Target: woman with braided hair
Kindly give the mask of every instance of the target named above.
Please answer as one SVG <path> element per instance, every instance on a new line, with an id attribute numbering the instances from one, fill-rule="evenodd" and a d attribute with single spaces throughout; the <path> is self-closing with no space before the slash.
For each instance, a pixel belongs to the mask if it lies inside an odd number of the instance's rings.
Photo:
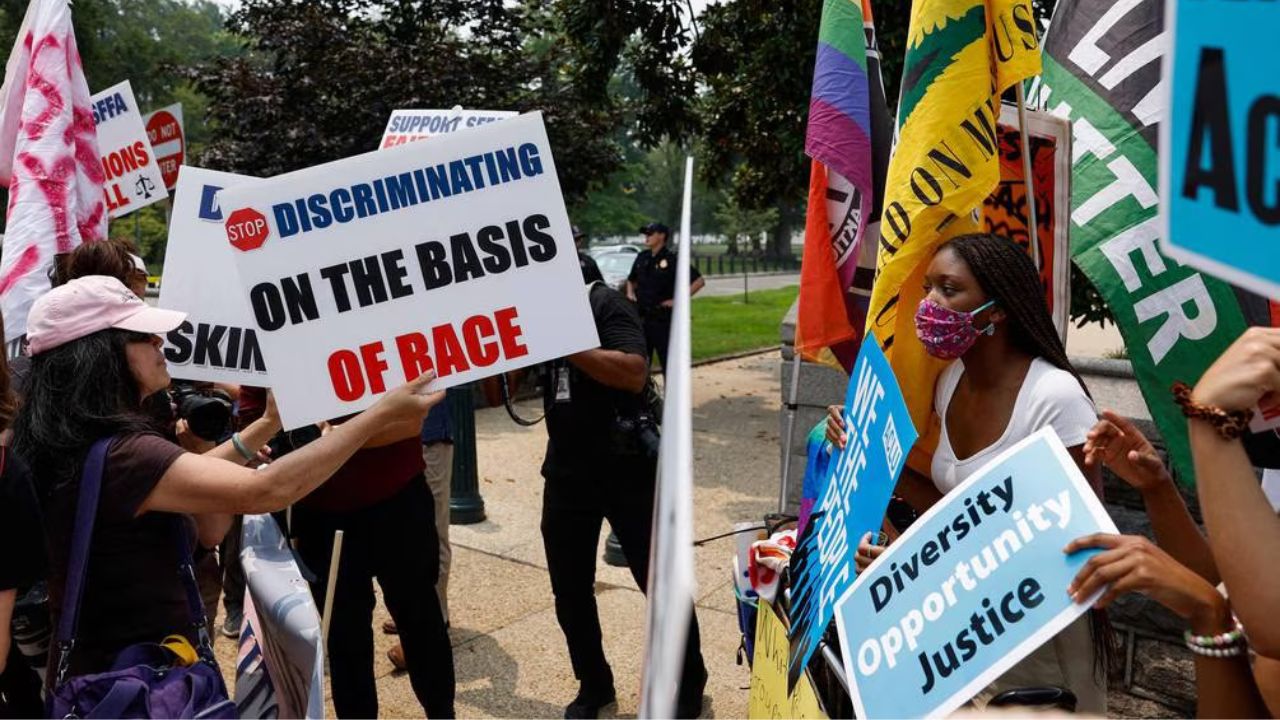
<path id="1" fill-rule="evenodd" d="M 1098 416 L 1084 383 L 1070 362 L 1053 323 L 1036 268 L 1024 250 L 1009 239 L 987 234 L 958 236 L 940 246 L 926 270 L 926 296 L 916 312 L 917 334 L 931 356 L 953 361 L 937 378 L 934 407 L 943 428 L 927 479 L 905 468 L 897 492 L 921 513 L 996 456 L 1029 435 L 1045 427 L 1053 428 L 1099 494 L 1099 470 L 1085 466 L 1083 445 Z M 1106 661 L 1112 638 L 1100 617 L 1092 629 L 1083 616 L 982 691 L 972 702 L 980 708 L 1000 692 L 1021 687 L 1058 686 L 1073 691 L 1079 712 L 1106 715 Z M 839 406 L 830 409 L 827 431 L 829 441 L 842 447 L 846 438 Z M 860 570 L 885 551 L 864 538 L 858 548 L 857 565 Z"/>

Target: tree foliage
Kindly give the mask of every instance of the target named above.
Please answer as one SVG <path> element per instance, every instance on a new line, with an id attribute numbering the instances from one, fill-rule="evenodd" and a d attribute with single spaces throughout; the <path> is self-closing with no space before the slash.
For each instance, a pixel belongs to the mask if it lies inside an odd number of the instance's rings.
<path id="1" fill-rule="evenodd" d="M 429 3 L 398 0 L 247 0 L 228 22 L 232 31 L 251 40 L 248 55 L 217 59 L 192 70 L 197 87 L 211 98 L 211 111 L 218 119 L 216 138 L 201 159 L 207 166 L 266 177 L 375 149 L 393 108 L 448 108 L 456 105 L 480 109 L 542 110 L 555 154 L 562 188 L 570 199 L 582 196 L 592 184 L 618 168 L 623 156 L 613 134 L 619 122 L 616 110 L 587 102 L 569 69 L 569 48 L 546 39 L 560 32 L 555 16 L 540 10 L 536 2 L 516 6 L 497 0 L 437 0 Z"/>
<path id="2" fill-rule="evenodd" d="M 700 107 L 703 140 L 702 171 L 712 184 L 723 184 L 737 207 L 748 209 L 776 208 L 779 221 L 770 245 L 773 252 L 790 252 L 790 233 L 802 214 L 807 189 L 808 161 L 803 149 L 821 3 L 776 3 L 765 0 L 740 0 L 709 6 L 700 17 L 701 35 L 693 47 L 693 63 L 705 88 Z"/>

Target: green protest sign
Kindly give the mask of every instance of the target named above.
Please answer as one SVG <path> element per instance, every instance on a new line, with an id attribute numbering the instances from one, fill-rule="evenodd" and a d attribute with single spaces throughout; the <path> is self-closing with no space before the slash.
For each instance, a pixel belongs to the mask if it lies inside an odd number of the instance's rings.
<path id="1" fill-rule="evenodd" d="M 1157 126 L 1166 109 L 1159 64 L 1168 42 L 1162 31 L 1163 1 L 1153 0 L 1059 0 L 1045 44 L 1044 73 L 1037 94 L 1048 111 L 1073 121 L 1072 258 L 1108 303 L 1120 329 L 1139 384 L 1153 419 L 1165 440 L 1178 477 L 1189 486 L 1194 480 L 1185 419 L 1172 401 L 1170 388 L 1175 381 L 1195 382 L 1224 349 L 1244 331 L 1246 322 L 1233 288 L 1217 278 L 1168 258 L 1159 252 Z"/>

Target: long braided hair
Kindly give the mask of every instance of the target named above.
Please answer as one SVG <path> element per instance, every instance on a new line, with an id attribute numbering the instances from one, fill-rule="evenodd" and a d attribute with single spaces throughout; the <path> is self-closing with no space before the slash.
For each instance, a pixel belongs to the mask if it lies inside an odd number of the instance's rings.
<path id="1" fill-rule="evenodd" d="M 1056 367 L 1072 374 L 1088 395 L 1088 388 L 1067 356 L 1064 345 L 1053 323 L 1038 271 L 1027 253 L 1011 239 L 991 234 L 970 234 L 954 237 L 938 249 L 951 249 L 964 261 L 990 299 L 1010 317 L 1009 329 L 1014 346 L 1031 355 L 1041 357 Z"/>
<path id="2" fill-rule="evenodd" d="M 1064 345 L 1054 326 L 1038 271 L 1027 253 L 1011 239 L 991 234 L 970 234 L 954 237 L 938 249 L 950 248 L 965 262 L 984 291 L 1010 317 L 1009 329 L 1012 341 L 1017 348 L 1035 357 L 1041 357 L 1058 368 L 1072 374 L 1086 394 L 1091 396 L 1082 378 L 1067 356 Z M 1118 638 L 1104 611 L 1094 609 L 1090 614 L 1090 629 L 1094 642 L 1095 675 L 1103 678 L 1109 668 L 1117 668 L 1119 657 Z"/>

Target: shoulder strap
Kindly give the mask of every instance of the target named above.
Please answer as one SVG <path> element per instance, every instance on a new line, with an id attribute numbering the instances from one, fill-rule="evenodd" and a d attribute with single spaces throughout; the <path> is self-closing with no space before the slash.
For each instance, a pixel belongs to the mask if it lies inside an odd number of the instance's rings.
<path id="1" fill-rule="evenodd" d="M 106 454 L 113 438 L 102 438 L 93 443 L 88 452 L 81 475 L 64 591 L 63 604 L 58 630 L 58 640 L 60 655 L 57 682 L 61 683 L 69 661 L 69 656 L 74 644 L 87 569 L 88 557 L 97 514 Z"/>
<path id="2" fill-rule="evenodd" d="M 78 631 L 78 620 L 84 592 L 90 548 L 97 515 L 107 452 L 114 437 L 101 438 L 91 446 L 82 471 L 67 571 L 62 612 L 60 617 L 57 637 L 60 654 L 55 687 L 64 681 Z M 174 545 L 179 555 L 179 572 L 182 579 L 193 626 L 196 630 L 200 643 L 199 651 L 207 659 L 212 659 L 212 644 L 207 632 L 207 619 L 194 573 L 191 544 L 182 514 L 174 514 L 173 522 Z"/>
<path id="3" fill-rule="evenodd" d="M 174 545 L 179 551 L 179 570 L 183 583 L 193 629 L 198 637 L 198 651 L 205 660 L 213 661 L 212 640 L 208 633 L 208 620 L 196 577 L 194 567 L 194 555 L 186 525 L 185 516 L 181 514 L 174 514 L 172 526 L 175 537 Z"/>

